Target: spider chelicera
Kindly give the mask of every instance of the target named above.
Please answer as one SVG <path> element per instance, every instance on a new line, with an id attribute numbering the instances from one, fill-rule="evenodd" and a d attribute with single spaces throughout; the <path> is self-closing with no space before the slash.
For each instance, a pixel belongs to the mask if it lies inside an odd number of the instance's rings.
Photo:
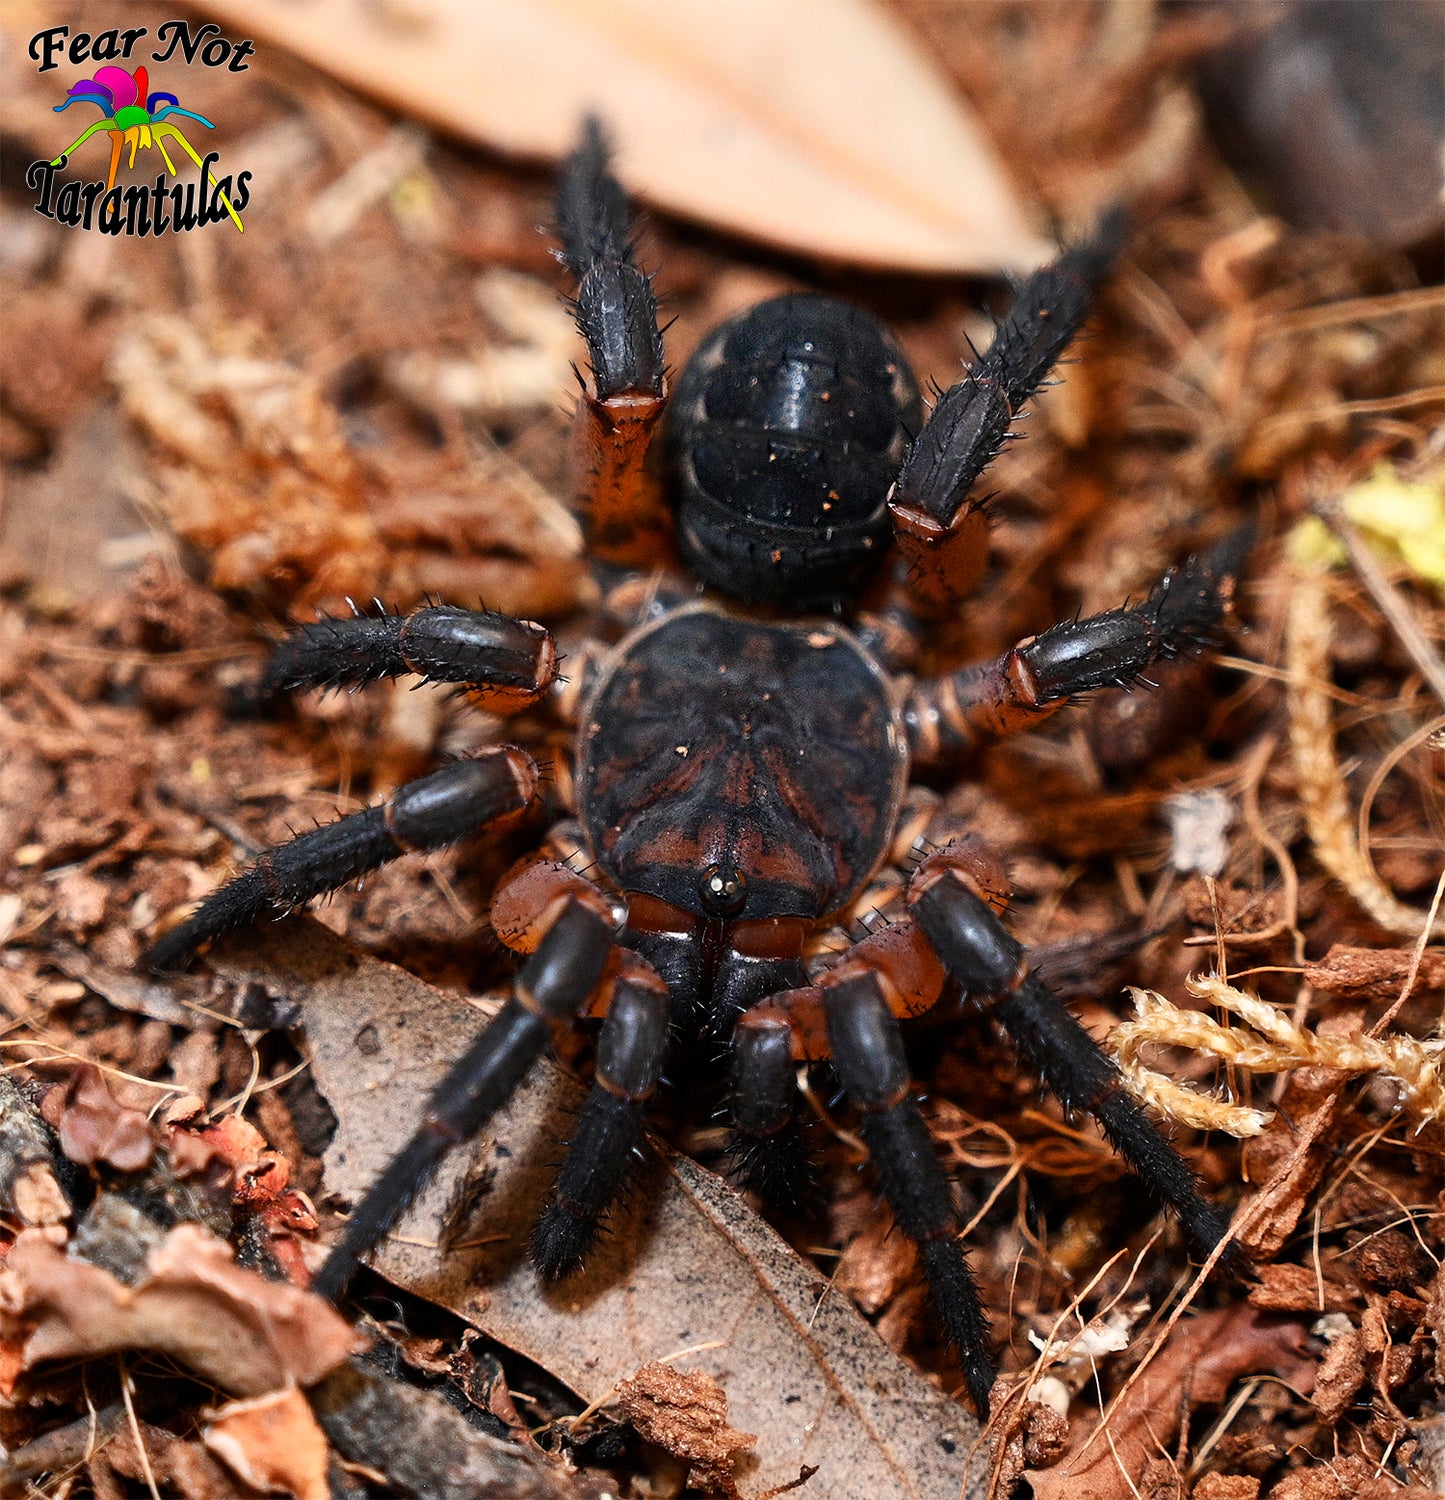
<path id="1" fill-rule="evenodd" d="M 410 673 L 463 686 L 502 714 L 547 701 L 575 725 L 575 809 L 590 873 L 540 854 L 522 861 L 497 886 L 490 916 L 501 941 L 525 956 L 506 1004 L 436 1089 L 414 1135 L 353 1211 L 315 1286 L 335 1298 L 452 1145 L 475 1134 L 515 1090 L 559 1023 L 600 1017 L 594 1079 L 532 1243 L 539 1273 L 553 1279 L 580 1268 L 626 1178 L 667 1054 L 727 1049 L 736 1171 L 775 1202 L 800 1193 L 809 1169 L 795 1103 L 799 1065 L 832 1060 L 899 1227 L 917 1243 L 944 1331 L 958 1350 L 973 1402 L 985 1413 L 994 1369 L 986 1319 L 960 1242 L 954 1202 L 913 1093 L 900 1025 L 956 991 L 992 1014 L 1067 1107 L 1090 1111 L 1146 1187 L 1179 1215 L 1195 1254 L 1212 1251 L 1226 1222 L 1198 1193 L 1186 1165 L 1121 1085 L 1119 1072 L 1037 975 L 999 917 L 1007 893 L 986 850 L 963 829 L 935 821 L 894 916 L 826 965 L 805 964 L 810 938 L 857 900 L 881 866 L 898 861 L 911 768 L 944 765 L 989 738 L 1027 729 L 1082 693 L 1141 682 L 1153 662 L 1206 645 L 1226 614 L 1245 545 L 1239 537 L 1163 578 L 1142 603 L 1052 627 L 987 663 L 915 680 L 905 676 L 923 636 L 978 581 L 987 559 L 986 516 L 971 488 L 1082 322 L 1121 231 L 1116 222 L 1024 281 L 988 353 L 921 418 L 920 391 L 892 335 L 868 313 L 824 295 L 783 295 L 731 320 L 705 340 L 668 397 L 652 282 L 636 263 L 629 208 L 593 123 L 560 179 L 558 227 L 592 371 L 577 417 L 581 497 L 592 553 L 605 580 L 651 570 L 644 619 L 613 645 L 587 654 L 563 686 L 550 633 L 533 622 L 446 606 L 314 622 L 292 635 L 271 658 L 261 691 L 361 684 Z M 501 745 L 405 785 L 389 800 L 266 852 L 151 950 L 153 968 L 175 968 L 211 937 L 344 884 L 396 857 L 517 823 L 537 801 L 539 770 L 525 750 Z"/>

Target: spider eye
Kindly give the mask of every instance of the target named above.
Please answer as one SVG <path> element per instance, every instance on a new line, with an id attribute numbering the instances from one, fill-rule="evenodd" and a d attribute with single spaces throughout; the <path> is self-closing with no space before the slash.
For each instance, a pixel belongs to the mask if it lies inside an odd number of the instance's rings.
<path id="1" fill-rule="evenodd" d="M 699 884 L 700 897 L 703 905 L 713 916 L 728 917 L 738 914 L 746 903 L 747 895 L 747 882 L 742 874 L 731 867 L 715 864 L 703 871 Z"/>

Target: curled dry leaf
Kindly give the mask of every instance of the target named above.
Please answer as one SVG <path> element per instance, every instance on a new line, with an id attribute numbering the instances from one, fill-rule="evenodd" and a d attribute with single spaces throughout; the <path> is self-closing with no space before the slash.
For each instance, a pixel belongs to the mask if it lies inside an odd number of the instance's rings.
<path id="1" fill-rule="evenodd" d="M 69 1256 L 51 1244 L 43 1231 L 27 1229 L 18 1236 L 0 1272 L 0 1339 L 20 1347 L 22 1367 L 28 1370 L 49 1360 L 85 1358 L 135 1349 L 167 1354 L 219 1388 L 240 1396 L 255 1396 L 293 1383 L 311 1385 L 365 1344 L 333 1309 L 318 1297 L 235 1266 L 231 1248 L 196 1225 L 184 1223 L 174 1227 L 148 1257 L 143 1275 L 128 1286 L 97 1266 Z"/>
<path id="2" fill-rule="evenodd" d="M 328 72 L 411 114 L 512 154 L 557 159 L 571 148 L 585 112 L 601 113 L 619 144 L 619 172 L 628 190 L 661 207 L 808 255 L 925 272 L 1023 270 L 1048 258 L 1048 246 L 1032 233 L 982 130 L 930 59 L 891 15 L 867 0 L 730 0 L 592 0 L 585 6 L 522 0 L 476 6 L 464 0 L 412 0 L 404 9 L 333 0 L 294 6 L 279 0 L 206 0 L 203 9 L 236 32 L 285 46 Z"/>
<path id="3" fill-rule="evenodd" d="M 728 1393 L 733 1423 L 756 1436 L 756 1466 L 742 1468 L 749 1494 L 795 1481 L 804 1466 L 820 1466 L 804 1491 L 819 1500 L 883 1494 L 906 1500 L 949 1500 L 981 1492 L 984 1464 L 968 1465 L 979 1431 L 973 1417 L 892 1354 L 857 1312 L 717 1178 L 684 1158 L 652 1154 L 645 1179 L 584 1273 L 551 1290 L 541 1287 L 527 1257 L 527 1241 L 582 1091 L 555 1068 L 542 1065 L 473 1147 L 456 1151 L 375 1257 L 376 1269 L 407 1289 L 448 1306 L 493 1337 L 543 1366 L 589 1402 L 608 1399 L 620 1381 L 651 1361 L 696 1348 L 688 1363 L 710 1373 Z M 358 955 L 313 921 L 270 925 L 212 954 L 212 966 L 235 983 L 260 985 L 302 1005 L 314 1079 L 340 1122 L 325 1162 L 329 1188 L 354 1200 L 407 1137 L 430 1088 L 483 1024 L 483 1016 L 392 966 Z M 455 1229 L 458 1188 L 474 1200 L 464 1225 Z"/>
<path id="4" fill-rule="evenodd" d="M 252 1399 L 232 1402 L 208 1415 L 203 1441 L 243 1482 L 262 1492 L 285 1491 L 300 1500 L 328 1500 L 330 1492 L 327 1480 L 328 1451 L 326 1439 L 303 1393 L 293 1385 Z"/>
<path id="5" fill-rule="evenodd" d="M 72 1161 L 86 1166 L 103 1161 L 123 1171 L 138 1171 L 148 1163 L 154 1150 L 154 1141 L 144 1113 L 123 1106 L 114 1098 L 99 1068 L 89 1063 L 78 1066 L 63 1088 L 50 1091 L 42 1102 L 41 1113 L 56 1131 L 64 1154 Z"/>

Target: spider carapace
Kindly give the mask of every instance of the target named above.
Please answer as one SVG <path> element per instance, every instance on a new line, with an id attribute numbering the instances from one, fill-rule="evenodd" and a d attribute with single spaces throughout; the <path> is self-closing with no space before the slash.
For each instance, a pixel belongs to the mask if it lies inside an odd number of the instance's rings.
<path id="1" fill-rule="evenodd" d="M 408 673 L 465 685 L 498 713 L 548 705 L 575 724 L 575 812 L 591 863 L 533 855 L 502 879 L 491 902 L 493 928 L 523 959 L 507 1002 L 435 1091 L 413 1137 L 352 1212 L 316 1283 L 335 1297 L 452 1144 L 475 1133 L 509 1097 L 560 1022 L 601 1017 L 592 1084 L 533 1240 L 538 1271 L 555 1278 L 580 1267 L 625 1180 L 668 1053 L 680 1068 L 725 1048 L 736 1171 L 774 1202 L 797 1197 L 809 1171 L 795 1084 L 800 1066 L 831 1061 L 899 1226 L 918 1244 L 943 1330 L 957 1349 L 974 1403 L 986 1412 L 993 1371 L 986 1319 L 959 1238 L 955 1205 L 914 1096 L 899 1025 L 955 991 L 994 1016 L 1067 1107 L 1089 1110 L 1154 1196 L 1178 1213 L 1196 1254 L 1215 1248 L 1225 1221 L 1197 1192 L 1187 1167 L 1126 1091 L 1116 1069 L 1040 979 L 999 917 L 1007 895 L 987 850 L 939 812 L 924 826 L 921 862 L 902 846 L 911 769 L 949 764 L 986 739 L 1026 729 L 1073 698 L 1110 684 L 1137 685 L 1157 660 L 1208 644 L 1226 614 L 1246 542 L 1238 536 L 1163 578 L 1142 603 L 1056 626 L 986 663 L 912 678 L 919 642 L 979 580 L 986 561 L 986 521 L 973 484 L 1082 322 L 1122 230 L 1117 220 L 1024 281 L 990 349 L 922 422 L 918 387 L 891 335 L 871 315 L 826 296 L 779 297 L 731 321 L 705 341 L 668 397 L 652 282 L 637 264 L 627 201 L 610 171 L 601 130 L 591 124 L 561 177 L 558 227 L 592 371 L 577 416 L 579 498 L 600 577 L 635 602 L 631 626 L 614 645 L 585 653 L 564 692 L 550 634 L 536 623 L 447 606 L 318 622 L 299 629 L 272 657 L 261 690 L 362 683 Z M 171 968 L 216 934 L 337 887 L 399 855 L 516 824 L 537 805 L 538 769 L 524 749 L 503 744 L 404 786 L 388 801 L 270 850 L 155 945 L 151 965 Z M 810 938 L 842 921 L 882 867 L 900 866 L 891 918 L 826 960 L 810 955 Z"/>

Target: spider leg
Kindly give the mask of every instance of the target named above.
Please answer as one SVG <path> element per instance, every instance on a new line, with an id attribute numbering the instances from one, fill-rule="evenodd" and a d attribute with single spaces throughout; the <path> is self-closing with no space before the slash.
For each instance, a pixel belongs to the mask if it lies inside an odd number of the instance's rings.
<path id="1" fill-rule="evenodd" d="M 592 380 L 578 407 L 574 435 L 579 498 L 586 515 L 592 552 L 608 563 L 655 565 L 672 554 L 672 524 L 649 453 L 667 401 L 663 344 L 650 277 L 635 262 L 631 214 L 624 191 L 610 169 L 608 144 L 599 121 L 589 116 L 580 143 L 563 166 L 556 207 L 562 260 L 577 284 L 573 308 L 588 348 Z"/>
<path id="2" fill-rule="evenodd" d="M 1094 238 L 1066 250 L 1057 260 L 1033 273 L 1019 287 L 1012 306 L 986 354 L 940 398 L 905 459 L 888 501 L 899 561 L 886 611 L 906 634 L 915 634 L 921 622 L 941 616 L 977 583 L 987 563 L 988 528 L 983 499 L 970 494 L 973 484 L 999 451 L 1019 410 L 1036 392 L 1089 314 L 1095 289 L 1107 273 L 1127 230 L 1123 214 L 1117 211 L 1107 216 Z"/>
<path id="3" fill-rule="evenodd" d="M 1117 1068 L 1043 982 L 1029 972 L 1022 946 L 1009 934 L 992 908 L 976 894 L 946 848 L 920 866 L 908 893 L 912 914 L 951 974 L 972 998 L 992 1002 L 996 1015 L 1024 1056 L 1038 1068 L 1067 1110 L 1084 1109 L 1096 1117 L 1108 1138 L 1151 1194 L 1178 1214 L 1195 1254 L 1206 1258 L 1226 1231 L 1227 1219 L 1201 1196 L 1187 1165 L 1127 1091 Z"/>
<path id="4" fill-rule="evenodd" d="M 316 895 L 334 890 L 408 852 L 441 848 L 481 829 L 501 825 L 523 813 L 535 796 L 539 771 L 529 756 L 513 746 L 482 751 L 476 758 L 456 762 L 401 787 L 390 800 L 307 832 L 260 855 L 251 867 L 217 890 L 190 919 L 160 938 L 143 960 L 155 972 L 184 967 L 200 944 L 257 919 L 264 912 L 294 910 Z"/>
<path id="5" fill-rule="evenodd" d="M 420 1126 L 402 1151 L 388 1165 L 347 1220 L 343 1233 L 313 1282 L 313 1290 L 333 1301 L 346 1288 L 360 1256 L 376 1245 L 425 1184 L 447 1150 L 476 1134 L 513 1093 L 547 1044 L 553 1022 L 571 1020 L 601 981 L 615 950 L 612 922 L 603 902 L 569 894 L 516 979 L 511 997 L 434 1090 Z"/>
<path id="6" fill-rule="evenodd" d="M 941 763 L 969 751 L 985 739 L 1026 730 L 1078 696 L 1108 686 L 1133 687 L 1145 682 L 1144 675 L 1154 663 L 1209 646 L 1231 608 L 1239 572 L 1253 539 L 1253 528 L 1241 527 L 1212 549 L 1164 576 L 1141 603 L 1058 625 L 1017 645 L 993 661 L 915 683 L 904 705 L 904 719 L 915 766 Z"/>
<path id="7" fill-rule="evenodd" d="M 859 1128 L 899 1227 L 916 1242 L 947 1338 L 958 1351 L 969 1391 L 980 1417 L 987 1420 L 995 1366 L 989 1347 L 989 1329 L 975 1279 L 957 1237 L 957 1217 L 950 1189 L 912 1091 L 899 1022 L 890 1009 L 878 974 L 861 968 L 826 988 L 826 1013 L 833 1060 L 848 1099 L 862 1112 Z"/>
<path id="8" fill-rule="evenodd" d="M 797 1114 L 796 1068 L 812 1052 L 823 1055 L 823 1049 L 802 1040 L 808 1030 L 816 1038 L 821 1028 L 821 995 L 811 988 L 778 995 L 744 1013 L 732 1036 L 730 1172 L 740 1183 L 758 1193 L 768 1207 L 780 1213 L 795 1210 L 810 1197 L 816 1173 Z"/>
<path id="9" fill-rule="evenodd" d="M 551 636 L 541 625 L 489 611 L 472 611 L 450 606 L 427 606 L 406 615 L 381 614 L 322 619 L 294 631 L 274 652 L 256 694 L 258 701 L 295 688 L 359 686 L 413 672 L 427 680 L 467 684 L 481 705 L 494 713 L 516 713 L 534 704 L 557 678 L 557 657 Z"/>
<path id="10" fill-rule="evenodd" d="M 669 1024 L 669 998 L 665 984 L 651 967 L 634 957 L 616 984 L 598 1039 L 594 1082 L 580 1112 L 554 1187 L 533 1232 L 532 1257 L 542 1278 L 557 1280 L 581 1268 L 597 1239 L 604 1215 L 623 1189 L 636 1157 L 636 1148 L 642 1132 L 644 1106 L 656 1088 L 667 1047 Z"/>
<path id="11" fill-rule="evenodd" d="M 757 1174 L 781 1170 L 768 1143 L 791 1126 L 793 1069 L 798 1062 L 831 1057 L 849 1100 L 861 1111 L 860 1131 L 899 1227 L 917 1243 L 947 1340 L 957 1349 L 976 1410 L 986 1419 L 995 1367 L 989 1348 L 989 1331 L 976 1284 L 957 1236 L 958 1222 L 950 1188 L 913 1095 L 898 1017 L 921 1014 L 938 1000 L 946 976 L 922 932 L 907 919 L 856 944 L 817 984 L 770 997 L 742 1016 L 733 1039 L 734 1122 L 743 1145 L 734 1152 Z"/>

